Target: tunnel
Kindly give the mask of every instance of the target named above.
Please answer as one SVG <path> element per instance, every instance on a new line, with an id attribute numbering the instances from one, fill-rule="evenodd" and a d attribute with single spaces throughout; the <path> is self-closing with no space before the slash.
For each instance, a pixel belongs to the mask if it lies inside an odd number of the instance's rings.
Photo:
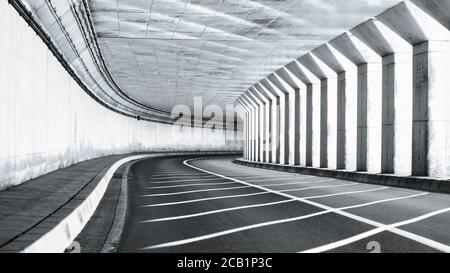
<path id="1" fill-rule="evenodd" d="M 423 253 L 450 252 L 450 0 L 316 0 L 4 0 L 0 5 L 0 253 L 346 253 Z M 225 260 L 230 268 L 271 268 L 272 256 L 250 260 Z M 207 260 L 180 260 L 179 267 L 214 268 Z"/>

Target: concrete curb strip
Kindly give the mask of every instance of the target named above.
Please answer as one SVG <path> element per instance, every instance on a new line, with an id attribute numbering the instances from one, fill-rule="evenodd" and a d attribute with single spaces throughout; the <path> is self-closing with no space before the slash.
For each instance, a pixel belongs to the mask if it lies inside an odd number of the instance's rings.
<path id="1" fill-rule="evenodd" d="M 32 243 L 23 249 L 20 253 L 62 253 L 73 241 L 83 229 L 94 213 L 106 191 L 110 181 L 115 173 L 122 165 L 132 161 L 156 157 L 184 155 L 224 154 L 233 154 L 233 152 L 200 152 L 178 153 L 168 153 L 164 154 L 160 153 L 150 154 L 144 154 L 127 157 L 120 160 L 113 164 L 99 181 L 92 192 L 88 195 L 86 199 L 60 222 L 49 231 Z"/>
<path id="2" fill-rule="evenodd" d="M 246 166 L 280 171 L 325 177 L 332 177 L 338 179 L 342 179 L 360 182 L 364 183 L 384 185 L 388 186 L 421 190 L 425 191 L 450 194 L 450 181 L 445 179 L 438 179 L 426 177 L 402 176 L 390 174 L 374 174 L 362 172 L 355 172 L 343 170 L 320 169 L 320 168 L 297 166 L 284 165 L 271 163 L 265 163 L 249 161 L 241 159 L 235 159 L 233 163 Z"/>

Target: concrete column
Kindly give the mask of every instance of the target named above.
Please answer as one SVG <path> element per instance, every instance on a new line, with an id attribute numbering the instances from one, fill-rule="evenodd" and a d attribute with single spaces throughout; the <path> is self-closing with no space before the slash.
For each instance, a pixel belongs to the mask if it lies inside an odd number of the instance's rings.
<path id="1" fill-rule="evenodd" d="M 384 173 L 394 173 L 402 175 L 411 175 L 412 153 L 412 63 L 411 53 L 401 54 L 396 53 L 383 57 L 383 78 L 382 82 L 383 86 L 383 93 L 382 97 L 383 101 L 382 126 L 382 161 L 381 171 Z"/>
<path id="2" fill-rule="evenodd" d="M 413 46 L 413 114 L 412 151 L 412 175 L 423 176 L 443 177 L 450 175 L 450 109 L 450 80 L 449 68 L 450 66 L 450 42 L 432 41 L 428 41 Z"/>
<path id="3" fill-rule="evenodd" d="M 296 97 L 299 101 L 299 92 L 297 88 L 297 84 L 290 79 L 289 75 L 285 73 L 284 69 L 280 69 L 274 73 L 276 80 L 280 87 L 285 93 L 285 103 L 286 107 L 285 116 L 285 150 L 287 151 L 285 154 L 285 164 L 294 165 L 299 163 L 299 106 L 297 102 L 297 112 L 295 112 L 296 102 Z"/>
<path id="4" fill-rule="evenodd" d="M 252 136 L 251 141 L 252 145 L 251 155 L 252 161 L 259 161 L 259 121 L 258 106 L 254 100 L 248 92 L 247 92 L 243 94 L 243 97 L 247 102 L 251 110 L 251 120 Z"/>
<path id="5" fill-rule="evenodd" d="M 305 155 L 304 162 L 305 166 L 309 166 L 320 167 L 320 126 L 316 126 L 314 131 L 314 116 L 316 120 L 320 120 L 320 99 L 320 80 L 308 69 L 304 65 L 299 59 L 289 65 L 289 69 L 299 77 L 302 78 L 302 82 L 306 83 L 306 89 L 304 101 L 304 127 L 305 135 L 304 148 L 305 146 L 304 155 Z M 316 99 L 314 101 L 314 95 L 316 95 Z"/>
<path id="6" fill-rule="evenodd" d="M 244 97 L 246 96 L 241 96 L 243 103 L 248 112 L 248 160 L 253 161 L 254 159 L 253 153 L 254 151 L 254 141 L 253 143 L 254 137 L 253 116 L 253 110 L 250 103 L 247 101 L 249 100 Z"/>
<path id="7" fill-rule="evenodd" d="M 300 110 L 300 90 L 295 88 L 295 92 L 290 94 L 290 99 L 292 102 L 291 106 L 293 110 L 291 118 L 292 122 L 290 134 L 293 136 L 293 144 L 292 148 L 293 152 L 293 160 L 292 165 L 300 165 Z"/>
<path id="8" fill-rule="evenodd" d="M 382 59 L 382 68 L 381 121 L 381 155 L 379 155 L 378 140 L 374 141 L 370 141 L 370 135 L 375 136 L 379 136 L 378 127 L 374 127 L 372 132 L 370 126 L 368 126 L 368 155 L 367 168 L 368 172 L 396 173 L 402 175 L 411 175 L 412 124 L 412 48 L 410 44 L 392 30 L 376 19 L 371 19 L 353 29 L 352 32 L 378 54 Z M 370 120 L 379 117 L 378 108 L 375 108 L 375 114 L 370 112 L 373 103 L 368 103 L 368 121 L 372 124 L 379 124 L 378 120 Z M 376 100 L 375 106 L 380 103 L 377 90 L 372 96 L 368 92 L 368 99 Z M 372 84 L 367 87 L 371 88 Z"/>
<path id="9" fill-rule="evenodd" d="M 337 88 L 337 77 L 335 72 L 326 64 L 322 60 L 316 56 L 317 53 L 313 51 L 298 60 L 314 75 L 318 81 L 320 78 L 320 90 L 317 92 L 313 92 L 312 105 L 313 115 L 312 113 L 313 147 L 313 167 L 328 168 L 330 149 L 333 156 L 336 150 L 335 141 L 336 130 L 335 121 L 335 113 L 331 115 L 328 108 L 335 109 L 336 101 L 329 101 L 329 96 L 335 96 Z M 330 128 L 332 131 L 328 132 Z"/>
<path id="10" fill-rule="evenodd" d="M 313 84 L 309 84 L 307 85 L 306 96 L 306 166 L 313 166 L 313 146 L 314 144 L 313 137 L 313 90 L 316 89 Z"/>
<path id="11" fill-rule="evenodd" d="M 280 72 L 281 76 L 293 86 L 295 86 L 293 96 L 295 97 L 294 101 L 292 105 L 293 112 L 293 117 L 294 149 L 294 165 L 306 166 L 306 96 L 306 83 L 310 83 L 310 80 L 308 78 L 296 63 L 297 62 L 292 62 L 285 67 Z"/>
<path id="12" fill-rule="evenodd" d="M 278 122 L 279 126 L 277 127 L 277 131 L 279 138 L 279 144 L 278 148 L 279 152 L 279 158 L 277 163 L 284 164 L 288 164 L 289 158 L 289 135 L 286 128 L 289 128 L 289 121 L 288 117 L 289 111 L 288 94 L 282 90 L 280 85 L 274 74 L 270 74 L 266 79 L 267 84 L 268 82 L 268 90 L 272 91 L 274 95 L 277 95 L 277 100 L 279 107 L 278 114 L 277 112 Z"/>
<path id="13" fill-rule="evenodd" d="M 339 129 L 341 130 L 343 119 L 345 124 L 345 156 L 339 149 L 337 168 L 343 168 L 341 160 L 345 157 L 345 169 L 352 171 L 367 171 L 369 166 L 375 172 L 380 172 L 381 150 L 381 58 L 366 44 L 350 32 L 340 35 L 329 43 L 357 67 L 356 73 L 348 71 L 344 74 L 340 75 L 340 88 L 345 82 L 345 118 L 342 119 L 342 113 L 337 114 L 340 122 Z M 340 107 L 343 107 L 342 94 L 339 93 Z M 340 130 L 339 135 L 339 143 L 342 143 L 342 133 Z M 371 164 L 367 163 L 370 158 Z M 342 80 L 345 74 L 345 81 Z"/>
<path id="14" fill-rule="evenodd" d="M 261 129 L 262 127 L 261 136 L 262 140 L 261 144 L 262 160 L 269 164 L 271 156 L 270 133 L 271 114 L 270 98 L 267 94 L 265 94 L 264 90 L 260 90 L 259 83 L 254 86 L 250 88 L 251 92 L 256 96 L 261 103 L 260 105 L 261 113 L 260 111 Z"/>
<path id="15" fill-rule="evenodd" d="M 250 159 L 249 158 L 249 143 L 248 145 L 249 139 L 249 123 L 248 125 L 249 119 L 249 114 L 247 108 L 243 103 L 241 98 L 239 98 L 236 102 L 236 108 L 240 111 L 242 120 L 243 120 L 243 158 L 246 160 Z"/>
<path id="16" fill-rule="evenodd" d="M 242 140 L 243 146 L 242 144 L 243 152 L 243 158 L 246 159 L 246 126 L 247 128 L 246 121 L 246 114 L 245 112 L 238 101 L 236 101 L 235 106 L 235 110 L 239 117 L 241 118 L 243 126 L 242 127 Z"/>
<path id="17" fill-rule="evenodd" d="M 345 169 L 346 163 L 345 165 L 346 159 L 346 146 L 347 148 L 346 139 L 346 82 L 347 84 L 346 77 L 346 73 L 345 71 L 338 74 L 338 79 L 337 102 L 337 134 L 336 143 L 337 147 L 336 156 L 336 169 Z"/>
<path id="18" fill-rule="evenodd" d="M 379 63 L 367 63 L 358 66 L 358 82 L 357 123 L 357 171 L 368 171 L 372 173 L 377 173 L 381 172 L 381 138 L 382 134 L 381 127 L 382 109 L 381 78 L 381 67 Z"/>
<path id="19" fill-rule="evenodd" d="M 265 85 L 260 82 L 255 86 L 258 90 L 261 95 L 265 97 L 268 101 L 266 115 L 268 115 L 267 124 L 268 131 L 269 137 L 268 136 L 269 142 L 267 143 L 268 151 L 268 159 L 270 163 L 277 163 L 277 159 L 278 139 L 277 128 L 278 124 L 277 119 L 278 106 L 276 102 L 277 101 L 276 96 L 273 95 L 271 91 L 267 89 Z"/>
<path id="20" fill-rule="evenodd" d="M 264 101 L 253 87 L 248 90 L 249 97 L 250 95 L 254 101 L 257 105 L 257 109 L 258 129 L 258 135 L 257 139 L 258 147 L 257 154 L 258 152 L 258 161 L 263 162 L 265 162 L 265 156 L 264 149 L 265 145 L 264 141 L 265 131 L 265 117 L 264 113 L 265 109 Z"/>
<path id="21" fill-rule="evenodd" d="M 442 12 L 441 8 L 450 6 L 444 1 L 439 5 L 427 5 L 420 1 L 416 1 L 420 6 L 408 1 L 399 4 L 393 8 L 389 9 L 376 17 L 379 21 L 409 43 L 413 48 L 412 126 L 411 174 L 419 176 L 446 177 L 450 175 L 449 166 L 450 160 L 449 143 L 450 136 L 448 123 L 449 117 L 449 91 L 450 86 L 448 69 L 450 61 L 450 35 L 448 22 L 449 16 Z M 403 167 L 402 165 L 397 166 L 398 160 L 394 157 L 394 169 Z"/>
<path id="22" fill-rule="evenodd" d="M 273 157 L 274 163 L 280 164 L 280 158 L 281 154 L 280 145 L 281 140 L 280 139 L 280 98 L 276 97 L 272 104 L 272 120 L 273 128 L 272 132 L 273 144 L 272 142 Z"/>

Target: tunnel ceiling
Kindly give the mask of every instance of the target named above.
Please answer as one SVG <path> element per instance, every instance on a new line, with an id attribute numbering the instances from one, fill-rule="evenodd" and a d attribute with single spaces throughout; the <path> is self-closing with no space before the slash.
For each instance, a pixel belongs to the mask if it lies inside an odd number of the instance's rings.
<path id="1" fill-rule="evenodd" d="M 192 106 L 194 96 L 203 96 L 203 104 L 216 104 L 223 105 L 233 102 L 245 90 L 278 68 L 391 6 L 402 1 L 392 0 L 361 0 L 357 1 L 337 0 L 286 0 L 266 1 L 232 0 L 90 0 L 89 4 L 90 12 L 100 46 L 108 68 L 118 85 L 133 98 L 141 102 L 161 109 L 170 111 L 175 104 L 186 104 Z"/>

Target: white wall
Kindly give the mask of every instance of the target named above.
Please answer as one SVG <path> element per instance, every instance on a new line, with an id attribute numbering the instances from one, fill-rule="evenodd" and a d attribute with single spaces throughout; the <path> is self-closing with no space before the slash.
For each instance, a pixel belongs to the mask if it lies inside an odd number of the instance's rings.
<path id="1" fill-rule="evenodd" d="M 0 1 L 0 189 L 15 185 L 57 169 L 82 161 L 106 155 L 144 151 L 241 150 L 241 141 L 226 141 L 222 130 L 211 131 L 198 128 L 193 130 L 202 130 L 200 138 L 193 138 L 186 132 L 181 134 L 170 125 L 141 121 L 123 116 L 107 109 L 95 101 L 78 86 L 35 33 L 6 1 Z"/>

